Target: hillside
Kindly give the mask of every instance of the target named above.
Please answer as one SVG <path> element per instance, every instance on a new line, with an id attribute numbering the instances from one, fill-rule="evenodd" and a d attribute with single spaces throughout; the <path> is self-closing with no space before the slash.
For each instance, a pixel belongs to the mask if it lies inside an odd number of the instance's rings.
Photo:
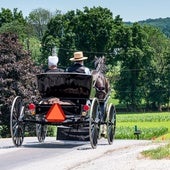
<path id="1" fill-rule="evenodd" d="M 139 24 L 145 25 L 149 25 L 159 28 L 166 36 L 170 38 L 170 17 L 166 17 L 168 18 L 161 18 L 153 19 L 149 19 L 141 21 L 138 21 Z M 129 22 L 126 24 L 134 24 L 130 22 Z"/>

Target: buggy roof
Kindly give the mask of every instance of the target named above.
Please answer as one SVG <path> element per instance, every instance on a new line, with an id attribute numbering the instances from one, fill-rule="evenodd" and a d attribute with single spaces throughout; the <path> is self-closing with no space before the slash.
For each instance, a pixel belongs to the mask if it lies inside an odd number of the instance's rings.
<path id="1" fill-rule="evenodd" d="M 40 94 L 43 98 L 48 97 L 68 98 L 87 98 L 87 100 L 90 96 L 92 81 L 92 76 L 90 75 L 82 74 L 78 73 L 58 72 L 48 72 L 46 73 L 38 74 L 37 77 L 38 91 L 39 89 Z"/>

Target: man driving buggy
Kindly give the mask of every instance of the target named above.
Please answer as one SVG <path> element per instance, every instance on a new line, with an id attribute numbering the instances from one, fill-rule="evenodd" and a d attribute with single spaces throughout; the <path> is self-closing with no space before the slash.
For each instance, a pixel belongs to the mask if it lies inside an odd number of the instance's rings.
<path id="1" fill-rule="evenodd" d="M 74 57 L 69 59 L 71 60 L 69 61 L 73 61 L 74 63 L 74 64 L 66 69 L 66 71 L 71 72 L 84 73 L 88 75 L 91 75 L 91 73 L 89 69 L 90 68 L 85 67 L 84 64 L 84 60 L 85 60 L 88 58 L 83 56 L 83 52 L 81 51 L 79 51 L 74 53 Z"/>

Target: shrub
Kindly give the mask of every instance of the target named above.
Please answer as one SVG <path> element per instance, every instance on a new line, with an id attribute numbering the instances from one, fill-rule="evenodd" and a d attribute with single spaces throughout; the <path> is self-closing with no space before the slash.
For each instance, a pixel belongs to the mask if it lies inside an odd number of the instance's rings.
<path id="1" fill-rule="evenodd" d="M 6 137 L 10 134 L 9 129 L 10 106 L 12 105 L 12 102 L 14 98 L 18 95 L 22 97 L 24 101 L 25 104 L 32 102 L 32 99 L 37 100 L 35 99 L 39 97 L 37 90 L 36 92 L 36 79 L 35 74 L 36 74 L 40 72 L 40 68 L 35 66 L 31 59 L 29 52 L 24 50 L 22 46 L 19 42 L 17 35 L 9 33 L 2 33 L 4 34 L 0 34 L 0 104 L 1 102 L 0 111 L 1 115 L 0 120 L 0 124 L 2 125 L 6 125 L 7 129 L 4 137 Z"/>

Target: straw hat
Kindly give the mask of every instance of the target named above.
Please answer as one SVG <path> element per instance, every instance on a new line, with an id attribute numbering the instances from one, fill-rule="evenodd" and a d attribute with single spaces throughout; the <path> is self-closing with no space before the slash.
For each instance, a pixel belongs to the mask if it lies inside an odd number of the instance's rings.
<path id="1" fill-rule="evenodd" d="M 85 57 L 83 56 L 83 52 L 81 51 L 77 52 L 75 52 L 74 55 L 74 57 L 69 59 L 71 60 L 69 61 L 80 61 L 85 60 L 89 57 Z"/>

